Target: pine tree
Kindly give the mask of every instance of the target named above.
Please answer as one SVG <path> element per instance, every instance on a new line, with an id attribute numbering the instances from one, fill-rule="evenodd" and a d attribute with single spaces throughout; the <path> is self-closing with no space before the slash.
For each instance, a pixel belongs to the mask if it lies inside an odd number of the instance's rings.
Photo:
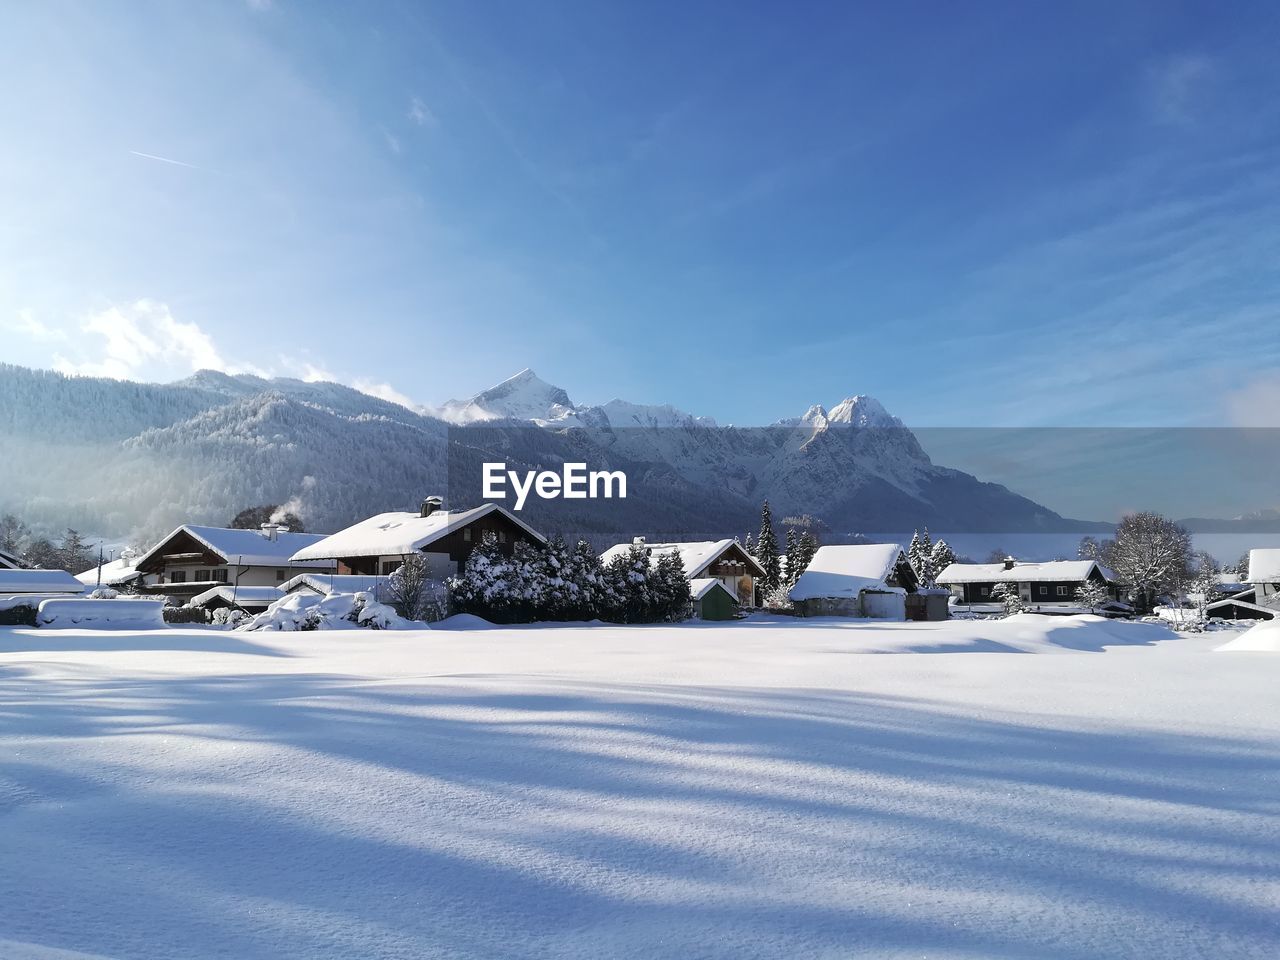
<path id="1" fill-rule="evenodd" d="M 795 572 L 795 579 L 798 580 L 812 561 L 817 549 L 817 539 L 807 528 L 800 536 L 798 543 L 799 557 Z"/>
<path id="2" fill-rule="evenodd" d="M 772 515 L 767 499 L 762 506 L 760 530 L 757 542 L 756 557 L 765 572 L 760 584 L 764 593 L 770 593 L 780 585 L 780 564 L 777 540 L 772 527 Z"/>
<path id="3" fill-rule="evenodd" d="M 939 539 L 933 546 L 931 558 L 935 579 L 948 566 L 957 561 L 957 556 L 945 539 Z"/>
<path id="4" fill-rule="evenodd" d="M 788 527 L 786 534 L 786 561 L 785 580 L 788 587 L 793 586 L 798 578 L 801 561 L 799 540 L 793 527 Z"/>
<path id="5" fill-rule="evenodd" d="M 918 528 L 914 532 L 907 551 L 909 561 L 918 575 L 920 568 L 919 560 L 922 548 L 922 544 L 920 534 Z"/>
<path id="6" fill-rule="evenodd" d="M 757 547 L 754 534 L 748 532 L 743 543 L 744 550 L 750 555 L 754 557 L 756 556 Z"/>

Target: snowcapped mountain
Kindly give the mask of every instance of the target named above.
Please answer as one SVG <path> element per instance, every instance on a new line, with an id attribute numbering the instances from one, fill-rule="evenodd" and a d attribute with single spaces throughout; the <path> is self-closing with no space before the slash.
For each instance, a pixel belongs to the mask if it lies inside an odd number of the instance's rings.
<path id="1" fill-rule="evenodd" d="M 66 376 L 0 364 L 0 443 L 25 455 L 0 458 L 0 513 L 12 512 L 51 531 L 67 527 L 145 541 L 183 522 L 224 523 L 244 506 L 294 502 L 309 529 L 327 532 L 383 510 L 413 508 L 426 493 L 442 492 L 459 501 L 476 499 L 479 490 L 461 487 L 458 468 L 494 459 L 533 466 L 576 460 L 627 471 L 630 483 L 626 502 L 584 502 L 566 531 L 606 539 L 641 533 L 671 540 L 740 534 L 755 525 L 761 499 L 770 499 L 776 516 L 807 513 L 823 519 L 834 533 L 910 529 L 1041 531 L 1075 523 L 1002 487 L 933 463 L 910 430 L 873 398 L 857 395 L 766 427 L 723 426 L 670 406 L 639 404 L 617 399 L 598 405 L 576 405 L 565 391 L 527 370 L 464 401 L 449 401 L 432 416 L 337 384 L 203 372 L 173 384 L 145 384 Z M 554 530 L 566 518 L 533 505 L 525 516 Z"/>
<path id="2" fill-rule="evenodd" d="M 510 378 L 464 401 L 456 400 L 447 401 L 435 412 L 444 420 L 459 425 L 505 419 L 545 423 L 555 422 L 566 423 L 577 413 L 566 391 L 542 381 L 531 369 L 526 368 Z"/>

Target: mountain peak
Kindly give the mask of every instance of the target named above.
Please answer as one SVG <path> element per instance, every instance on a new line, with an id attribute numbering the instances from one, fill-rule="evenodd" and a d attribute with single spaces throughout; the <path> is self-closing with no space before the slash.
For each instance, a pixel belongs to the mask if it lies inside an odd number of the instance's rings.
<path id="1" fill-rule="evenodd" d="M 900 420 L 888 413 L 881 403 L 874 398 L 866 395 L 855 395 L 842 401 L 831 409 L 827 418 L 832 424 L 846 424 L 859 427 L 890 428 L 899 428 L 903 426 Z"/>
<path id="2" fill-rule="evenodd" d="M 531 368 L 524 368 L 520 372 L 464 401 L 450 400 L 440 408 L 440 414 L 444 419 L 460 424 L 499 419 L 542 421 L 560 420 L 574 412 L 574 405 L 565 390 L 542 380 Z"/>

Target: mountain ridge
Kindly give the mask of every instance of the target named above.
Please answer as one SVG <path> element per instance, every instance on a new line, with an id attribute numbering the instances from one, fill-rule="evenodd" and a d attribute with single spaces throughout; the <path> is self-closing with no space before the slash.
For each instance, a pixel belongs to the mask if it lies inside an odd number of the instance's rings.
<path id="1" fill-rule="evenodd" d="M 932 462 L 910 430 L 871 396 L 853 394 L 829 408 L 814 403 L 803 415 L 763 427 L 722 426 L 669 405 L 613 400 L 597 405 L 576 405 L 564 389 L 544 382 L 530 368 L 464 401 L 450 401 L 441 408 L 454 422 L 334 383 L 202 371 L 174 384 L 146 384 L 56 375 L 0 364 L 0 430 L 25 445 L 45 468 L 0 474 L 0 511 L 20 513 L 30 522 L 75 526 L 107 535 L 153 536 L 181 522 L 223 523 L 247 504 L 297 502 L 311 530 L 335 529 L 384 509 L 412 509 L 424 494 L 445 490 L 456 500 L 478 498 L 478 465 L 485 457 L 541 466 L 574 459 L 625 466 L 633 485 L 630 502 L 582 504 L 571 520 L 539 503 L 527 513 L 552 527 L 575 524 L 598 535 L 690 537 L 741 533 L 755 525 L 761 499 L 771 499 L 777 516 L 810 513 L 838 532 L 1003 524 L 1009 530 L 1104 529 L 1105 525 L 1070 520 L 1010 490 Z"/>

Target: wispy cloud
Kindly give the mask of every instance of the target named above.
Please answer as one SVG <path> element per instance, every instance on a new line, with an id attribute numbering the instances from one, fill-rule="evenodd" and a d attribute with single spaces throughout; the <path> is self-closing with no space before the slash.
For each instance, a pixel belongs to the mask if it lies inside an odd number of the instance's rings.
<path id="1" fill-rule="evenodd" d="M 34 341 L 46 342 L 51 341 L 64 341 L 69 338 L 65 331 L 48 325 L 37 318 L 32 310 L 23 309 L 18 311 L 11 319 L 0 320 L 0 330 L 4 330 Z"/>
<path id="2" fill-rule="evenodd" d="M 1192 122 L 1202 109 L 1215 74 L 1215 65 L 1209 57 L 1193 54 L 1186 54 L 1169 58 L 1150 67 L 1148 82 L 1150 102 L 1157 120 L 1164 123 L 1184 125 Z"/>
<path id="3" fill-rule="evenodd" d="M 436 126 L 438 122 L 434 114 L 423 100 L 418 95 L 411 98 L 407 114 L 408 120 L 421 127 Z"/>

